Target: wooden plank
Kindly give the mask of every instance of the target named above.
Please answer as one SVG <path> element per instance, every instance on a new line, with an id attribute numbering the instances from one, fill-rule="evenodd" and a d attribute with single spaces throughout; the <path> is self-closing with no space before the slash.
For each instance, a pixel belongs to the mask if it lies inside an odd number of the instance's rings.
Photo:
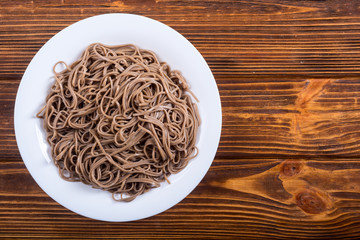
<path id="1" fill-rule="evenodd" d="M 218 158 L 202 183 L 183 201 L 169 210 L 151 218 L 129 223 L 112 223 L 100 222 L 84 218 L 65 209 L 50 199 L 36 187 L 24 169 L 9 171 L 4 176 L 2 167 L 0 182 L 5 183 L 0 185 L 1 198 L 0 203 L 0 234 L 7 237 L 14 236 L 20 237 L 27 236 L 46 238 L 51 237 L 67 236 L 98 237 L 105 236 L 122 237 L 132 237 L 134 232 L 150 237 L 154 227 L 158 226 L 155 238 L 161 236 L 165 238 L 176 235 L 183 238 L 187 236 L 216 238 L 221 237 L 227 238 L 249 234 L 249 237 L 261 231 L 258 237 L 272 237 L 280 239 L 289 237 L 296 233 L 297 238 L 310 238 L 315 236 L 330 237 L 337 239 L 348 237 L 358 232 L 360 216 L 357 210 L 360 206 L 359 196 L 360 182 L 360 162 L 356 159 L 323 160 L 311 159 L 284 160 L 274 159 L 258 160 L 254 164 L 252 159 L 241 159 L 242 165 L 225 165 L 227 160 Z M 13 188 L 14 184 L 9 183 L 9 178 L 16 182 L 20 179 L 24 180 L 23 188 Z"/>
<path id="2" fill-rule="evenodd" d="M 276 77 L 266 78 L 253 77 L 249 78 L 242 78 L 221 76 L 217 78 L 217 81 L 221 96 L 223 116 L 223 128 L 218 153 L 218 157 L 261 157 L 270 155 L 283 156 L 325 156 L 332 157 L 360 156 L 360 78 L 352 77 L 335 78 L 331 79 L 323 78 L 313 78 L 305 79 L 301 77 L 295 78 Z M 13 119 L 12 115 L 17 84 L 6 84 L 0 84 L 0 99 L 2 103 L 2 110 L 0 114 L 0 120 L 5 128 L 0 130 L 0 150 L 5 148 L 13 154 L 17 153 L 15 137 L 13 130 Z"/>
<path id="3" fill-rule="evenodd" d="M 359 129 L 359 107 L 358 100 L 360 95 L 358 91 L 360 82 L 358 78 L 329 79 L 322 78 L 289 80 L 282 78 L 256 78 L 230 79 L 224 78 L 223 84 L 218 84 L 222 98 L 224 125 L 222 133 L 222 140 L 220 146 L 219 153 L 226 152 L 227 149 L 235 150 L 240 155 L 314 155 L 318 156 L 323 155 L 335 156 L 342 155 L 358 155 Z"/>
<path id="4" fill-rule="evenodd" d="M 185 1 L 180 1 L 176 3 L 167 1 L 157 1 L 153 4 L 143 4 L 137 1 L 127 4 L 117 1 L 74 2 L 58 1 L 50 4 L 27 1 L 23 4 L 13 3 L 4 4 L 2 17 L 4 22 L 0 39 L 4 46 L 16 47 L 20 49 L 12 52 L 0 51 L 6 53 L 2 60 L 8 64 L 12 64 L 24 70 L 34 53 L 34 48 L 28 48 L 27 44 L 38 43 L 36 50 L 57 32 L 66 26 L 85 17 L 105 11 L 128 11 L 155 18 L 173 27 L 193 42 L 209 63 L 216 76 L 223 75 L 289 75 L 299 75 L 303 74 L 315 76 L 354 75 L 359 74 L 359 63 L 360 53 L 359 42 L 360 14 L 355 10 L 359 4 L 355 1 L 338 4 L 334 2 L 324 2 L 320 3 L 304 1 L 289 2 L 285 1 L 259 1 L 251 3 L 244 1 L 232 3 L 228 2 L 198 1 L 190 5 Z M 26 61 L 19 64 L 19 60 L 24 60 L 24 51 L 28 53 Z M 26 21 L 20 17 L 25 14 L 29 14 Z M 9 74 L 4 69 L 0 74 Z M 171 9 L 171 17 L 167 16 Z M 25 43 L 17 42 L 27 40 Z"/>

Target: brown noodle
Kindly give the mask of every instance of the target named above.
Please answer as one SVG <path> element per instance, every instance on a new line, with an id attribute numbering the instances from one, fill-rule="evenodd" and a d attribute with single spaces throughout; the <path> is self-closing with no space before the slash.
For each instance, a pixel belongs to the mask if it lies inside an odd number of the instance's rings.
<path id="1" fill-rule="evenodd" d="M 80 181 L 93 187 L 111 192 L 114 199 L 120 201 L 131 201 L 141 194 L 152 188 L 157 187 L 171 174 L 181 171 L 197 153 L 197 149 L 195 145 L 197 132 L 200 120 L 196 105 L 192 101 L 190 96 L 186 92 L 192 94 L 189 90 L 186 81 L 178 71 L 171 71 L 168 65 L 159 61 L 156 55 L 150 51 L 140 49 L 133 45 L 107 46 L 97 43 L 87 47 L 80 59 L 69 66 L 62 62 L 57 63 L 54 67 L 55 82 L 46 100 L 46 104 L 37 116 L 44 119 L 44 126 L 47 133 L 47 140 L 51 146 L 52 156 L 62 178 L 69 181 Z M 55 68 L 59 63 L 65 65 L 66 69 L 57 73 Z"/>

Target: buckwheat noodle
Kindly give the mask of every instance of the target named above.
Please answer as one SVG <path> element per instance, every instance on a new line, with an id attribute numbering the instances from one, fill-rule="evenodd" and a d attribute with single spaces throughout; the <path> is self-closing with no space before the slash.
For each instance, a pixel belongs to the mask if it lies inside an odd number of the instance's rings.
<path id="1" fill-rule="evenodd" d="M 46 99 L 46 104 L 36 116 L 44 119 L 44 126 L 47 133 L 47 140 L 51 147 L 51 154 L 62 178 L 69 181 L 80 181 L 93 187 L 111 192 L 114 200 L 121 201 L 131 201 L 141 194 L 152 188 L 157 187 L 171 175 L 180 171 L 197 155 L 197 149 L 195 143 L 200 120 L 196 105 L 192 100 L 189 94 L 193 95 L 189 89 L 186 81 L 178 71 L 172 71 L 166 63 L 160 62 L 153 52 L 140 49 L 133 45 L 108 46 L 96 43 L 87 47 L 80 59 L 69 65 L 63 62 L 58 62 L 54 67 L 55 81 Z M 57 64 L 63 64 L 66 69 L 60 72 L 55 71 Z"/>

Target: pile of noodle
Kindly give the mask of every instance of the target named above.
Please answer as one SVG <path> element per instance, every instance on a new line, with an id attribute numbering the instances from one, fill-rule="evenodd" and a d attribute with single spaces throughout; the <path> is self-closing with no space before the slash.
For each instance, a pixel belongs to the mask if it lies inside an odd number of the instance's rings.
<path id="1" fill-rule="evenodd" d="M 51 154 L 62 178 L 69 181 L 80 181 L 93 187 L 111 192 L 114 199 L 120 201 L 131 201 L 141 194 L 152 188 L 157 187 L 170 175 L 181 171 L 197 153 L 196 138 L 200 120 L 196 106 L 192 101 L 188 93 L 193 94 L 189 90 L 186 81 L 178 71 L 172 71 L 167 64 L 159 61 L 153 52 L 140 49 L 133 45 L 106 46 L 96 43 L 87 47 L 80 59 L 68 66 L 63 61 L 56 64 L 64 64 L 66 69 L 57 73 L 54 65 L 55 81 L 46 100 L 46 104 L 37 116 L 43 118 L 48 141 L 51 147 Z"/>

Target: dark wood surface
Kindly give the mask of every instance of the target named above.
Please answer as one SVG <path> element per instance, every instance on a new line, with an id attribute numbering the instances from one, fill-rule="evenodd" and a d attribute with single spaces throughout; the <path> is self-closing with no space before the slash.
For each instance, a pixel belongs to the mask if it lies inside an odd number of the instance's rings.
<path id="1" fill-rule="evenodd" d="M 0 238 L 20 238 L 55 239 L 60 238 L 151 239 L 187 239 L 192 238 L 221 239 L 360 239 L 360 0 L 294 1 L 287 0 L 223 1 L 182 1 L 160 0 L 87 1 L 83 0 L 41 1 L 20 1 L 0 0 Z M 172 208 L 158 215 L 138 221 L 123 223 L 110 223 L 88 219 L 71 212 L 55 202 L 40 189 L 25 167 L 18 150 L 14 136 L 13 112 L 17 89 L 25 69 L 40 47 L 57 32 L 75 22 L 90 16 L 113 12 L 123 12 L 143 15 L 165 23 L 175 29 L 192 42 L 205 58 L 213 72 L 221 95 L 223 118 L 223 125 L 221 139 L 216 157 L 208 173 L 198 187 L 184 200 Z"/>

